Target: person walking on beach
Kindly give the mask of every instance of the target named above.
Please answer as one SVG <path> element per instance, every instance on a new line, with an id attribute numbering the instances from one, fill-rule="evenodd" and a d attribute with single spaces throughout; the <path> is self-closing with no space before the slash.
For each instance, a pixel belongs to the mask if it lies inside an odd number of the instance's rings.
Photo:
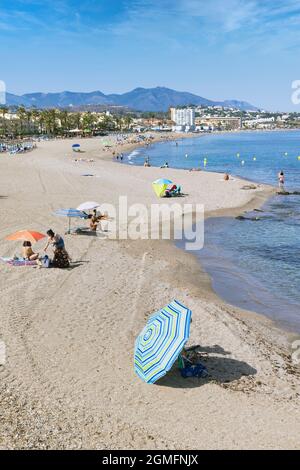
<path id="1" fill-rule="evenodd" d="M 284 173 L 283 171 L 280 171 L 278 175 L 278 180 L 279 188 L 281 192 L 285 192 L 285 188 L 284 186 L 285 182 L 285 178 Z"/>

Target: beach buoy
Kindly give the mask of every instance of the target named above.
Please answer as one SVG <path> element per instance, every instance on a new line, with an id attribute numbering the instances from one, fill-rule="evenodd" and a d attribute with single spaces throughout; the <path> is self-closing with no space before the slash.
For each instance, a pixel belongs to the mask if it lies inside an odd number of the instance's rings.
<path id="1" fill-rule="evenodd" d="M 188 158 L 188 154 L 185 154 L 185 158 Z"/>
<path id="2" fill-rule="evenodd" d="M 245 163 L 244 159 L 243 161 L 242 159 L 241 164 L 244 165 Z"/>
<path id="3" fill-rule="evenodd" d="M 253 157 L 253 161 L 256 161 L 256 157 Z"/>
<path id="4" fill-rule="evenodd" d="M 298 160 L 300 160 L 300 156 L 298 156 Z"/>
<path id="5" fill-rule="evenodd" d="M 286 153 L 283 155 L 287 156 L 288 154 L 288 152 L 284 152 Z"/>
<path id="6" fill-rule="evenodd" d="M 240 156 L 240 154 L 238 152 L 236 156 L 237 156 L 238 159 Z"/>
<path id="7" fill-rule="evenodd" d="M 207 159 L 205 158 L 204 157 L 203 164 L 204 162 L 204 167 L 206 167 L 207 163 Z"/>

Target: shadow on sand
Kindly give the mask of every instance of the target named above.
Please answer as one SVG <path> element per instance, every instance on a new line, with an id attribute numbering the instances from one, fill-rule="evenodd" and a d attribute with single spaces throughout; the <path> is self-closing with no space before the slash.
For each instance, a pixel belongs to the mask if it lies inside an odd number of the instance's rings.
<path id="1" fill-rule="evenodd" d="M 199 361 L 206 367 L 209 374 L 206 378 L 182 378 L 176 362 L 170 371 L 156 383 L 160 386 L 179 388 L 193 388 L 201 386 L 212 381 L 221 384 L 229 383 L 237 380 L 244 376 L 254 376 L 258 371 L 245 362 L 226 357 L 210 356 L 207 354 L 218 354 L 226 356 L 232 353 L 224 350 L 221 346 L 216 345 L 211 347 L 197 347 L 197 352 L 200 352 Z"/>
<path id="2" fill-rule="evenodd" d="M 78 267 L 82 266 L 87 263 L 89 263 L 89 261 L 72 261 L 70 264 L 70 265 L 66 270 L 70 271 L 77 268 Z"/>

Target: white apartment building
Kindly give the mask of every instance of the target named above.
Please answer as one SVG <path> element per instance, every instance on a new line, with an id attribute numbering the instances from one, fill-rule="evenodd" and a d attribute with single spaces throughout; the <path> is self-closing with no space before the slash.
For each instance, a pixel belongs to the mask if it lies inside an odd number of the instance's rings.
<path id="1" fill-rule="evenodd" d="M 176 126 L 184 126 L 193 127 L 195 124 L 195 109 L 191 108 L 186 108 L 180 109 L 176 108 L 172 108 L 170 109 L 171 113 L 171 119 L 174 123 L 175 121 Z"/>

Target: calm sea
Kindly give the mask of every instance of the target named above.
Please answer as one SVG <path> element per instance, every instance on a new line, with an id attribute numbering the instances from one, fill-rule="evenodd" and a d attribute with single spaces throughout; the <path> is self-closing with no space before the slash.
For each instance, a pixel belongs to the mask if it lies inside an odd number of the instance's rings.
<path id="1" fill-rule="evenodd" d="M 205 222 L 205 247 L 197 253 L 205 270 L 210 274 L 215 291 L 229 303 L 267 315 L 288 329 L 300 332 L 300 196 L 276 196 L 265 204 L 263 213 L 255 213 L 259 220 L 240 220 L 228 218 L 213 218 Z M 136 150 L 127 156 L 127 162 L 131 164 L 142 165 L 146 155 L 153 166 L 161 166 L 167 161 L 170 167 L 181 168 L 203 167 L 206 158 L 206 171 L 225 171 L 257 182 L 277 184 L 277 174 L 280 169 L 284 170 L 286 177 L 286 188 L 290 191 L 300 191 L 300 130 L 290 132 L 261 132 L 207 135 L 200 138 L 182 139 L 177 142 L 167 142 Z"/>

